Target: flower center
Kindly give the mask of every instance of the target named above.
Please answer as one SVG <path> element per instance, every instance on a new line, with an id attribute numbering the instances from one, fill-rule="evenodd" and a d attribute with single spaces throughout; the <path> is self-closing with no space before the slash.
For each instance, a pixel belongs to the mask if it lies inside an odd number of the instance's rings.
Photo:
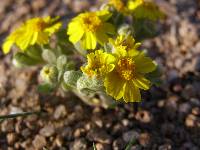
<path id="1" fill-rule="evenodd" d="M 86 31 L 90 31 L 93 32 L 97 31 L 97 29 L 101 26 L 102 22 L 99 18 L 98 16 L 97 16 L 93 13 L 90 13 L 86 14 L 83 18 L 83 25 Z"/>
<path id="2" fill-rule="evenodd" d="M 42 20 L 36 20 L 35 23 L 32 24 L 32 30 L 37 32 L 40 31 L 44 30 L 44 28 L 48 25 Z"/>
<path id="3" fill-rule="evenodd" d="M 104 65 L 97 57 L 95 61 L 94 59 L 94 61 L 91 65 L 91 68 L 94 70 L 98 72 L 100 68 L 101 68 L 105 67 L 105 63 Z"/>
<path id="4" fill-rule="evenodd" d="M 47 76 L 50 72 L 50 70 L 49 69 L 45 69 L 44 72 Z"/>
<path id="5" fill-rule="evenodd" d="M 134 78 L 135 74 L 135 65 L 133 59 L 129 58 L 122 58 L 118 61 L 117 66 L 117 71 L 121 78 L 125 79 L 126 80 L 130 80 Z"/>

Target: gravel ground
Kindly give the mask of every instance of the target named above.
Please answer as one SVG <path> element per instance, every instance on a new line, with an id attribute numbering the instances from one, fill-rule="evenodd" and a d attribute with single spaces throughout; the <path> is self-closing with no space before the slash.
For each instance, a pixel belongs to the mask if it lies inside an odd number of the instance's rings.
<path id="1" fill-rule="evenodd" d="M 160 87 L 154 87 L 148 92 L 144 93 L 144 101 L 140 106 L 138 112 L 134 113 L 133 106 L 129 104 L 121 104 L 114 109 L 108 110 L 100 108 L 93 108 L 88 106 L 83 103 L 76 97 L 70 93 L 55 92 L 50 95 L 42 95 L 37 92 L 38 76 L 38 70 L 36 67 L 32 68 L 18 69 L 13 67 L 11 61 L 11 55 L 4 56 L 0 51 L 0 115 L 5 115 L 11 113 L 19 113 L 23 111 L 45 111 L 40 115 L 35 115 L 6 120 L 0 123 L 0 150 L 12 150 L 16 149 L 33 150 L 41 149 L 58 150 L 91 150 L 93 142 L 96 144 L 97 150 L 123 150 L 129 141 L 134 137 L 135 140 L 131 150 L 199 150 L 200 148 L 200 42 L 200 2 L 197 0 L 157 0 L 159 4 L 165 11 L 169 17 L 160 26 L 162 32 L 155 38 L 144 42 L 143 46 L 149 50 L 149 54 L 160 64 L 163 66 L 163 74 L 162 78 L 164 82 Z M 78 0 L 0 0 L 0 43 L 8 32 L 28 18 L 35 16 L 48 14 L 51 15 L 63 15 L 66 13 L 76 13 L 87 9 L 96 5 L 94 1 Z"/>

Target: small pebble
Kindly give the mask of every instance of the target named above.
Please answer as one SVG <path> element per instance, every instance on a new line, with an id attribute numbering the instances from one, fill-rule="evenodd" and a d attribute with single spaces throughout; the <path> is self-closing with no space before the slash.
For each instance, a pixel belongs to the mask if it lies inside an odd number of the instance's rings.
<path id="1" fill-rule="evenodd" d="M 8 133 L 7 136 L 7 141 L 9 145 L 13 145 L 17 138 L 17 135 L 14 133 Z"/>
<path id="2" fill-rule="evenodd" d="M 148 145 L 150 142 L 150 137 L 149 133 L 141 133 L 139 137 L 139 141 L 140 145 L 144 146 L 144 147 Z"/>
<path id="3" fill-rule="evenodd" d="M 169 144 L 165 144 L 160 146 L 159 145 L 158 150 L 172 150 L 172 146 Z"/>
<path id="4" fill-rule="evenodd" d="M 185 113 L 186 115 L 189 111 L 190 113 L 191 107 L 192 106 L 188 103 L 186 102 L 181 104 L 180 104 L 178 109 L 179 109 L 180 114 L 181 113 Z"/>
<path id="5" fill-rule="evenodd" d="M 85 139 L 83 138 L 79 139 L 77 139 L 71 144 L 70 149 L 71 150 L 87 150 L 87 143 Z"/>
<path id="6" fill-rule="evenodd" d="M 186 117 L 185 124 L 187 127 L 195 127 L 197 119 L 197 118 L 195 115 L 191 114 L 190 114 Z"/>
<path id="7" fill-rule="evenodd" d="M 112 140 L 110 136 L 103 130 L 99 129 L 93 129 L 89 131 L 87 135 L 87 138 L 91 141 L 93 142 L 94 141 L 105 144 L 110 144 Z"/>
<path id="8" fill-rule="evenodd" d="M 119 139 L 114 140 L 112 146 L 113 150 L 121 150 L 125 147 L 125 143 L 121 138 L 117 138 Z"/>
<path id="9" fill-rule="evenodd" d="M 192 114 L 196 115 L 200 115 L 200 108 L 199 107 L 195 107 L 193 108 L 192 109 Z"/>
<path id="10" fill-rule="evenodd" d="M 129 130 L 131 131 L 128 131 L 124 133 L 123 134 L 122 136 L 124 141 L 128 143 L 129 142 L 134 139 L 137 140 L 139 137 L 139 133 L 138 132 L 134 130 Z"/>
<path id="11" fill-rule="evenodd" d="M 54 113 L 54 117 L 55 119 L 59 119 L 65 117 L 67 115 L 67 111 L 65 106 L 63 105 L 59 105 L 58 107 L 57 105 L 55 112 Z"/>
<path id="12" fill-rule="evenodd" d="M 136 119 L 144 123 L 149 123 L 152 119 L 149 111 L 143 110 L 142 111 L 138 111 L 136 114 Z"/>
<path id="13" fill-rule="evenodd" d="M 1 130 L 4 132 L 10 132 L 14 131 L 14 124 L 13 120 L 4 120 L 2 124 L 1 122 Z"/>
<path id="14" fill-rule="evenodd" d="M 32 143 L 35 148 L 38 149 L 42 149 L 45 145 L 46 147 L 47 142 L 45 138 L 46 137 L 44 137 L 40 135 L 36 135 Z"/>
<path id="15" fill-rule="evenodd" d="M 84 128 L 79 128 L 75 130 L 74 133 L 74 137 L 77 138 L 83 135 L 84 135 L 85 131 L 86 132 Z"/>
<path id="16" fill-rule="evenodd" d="M 41 129 L 39 133 L 43 136 L 45 137 L 49 137 L 53 135 L 55 133 L 55 129 L 53 125 L 46 125 L 45 127 Z"/>

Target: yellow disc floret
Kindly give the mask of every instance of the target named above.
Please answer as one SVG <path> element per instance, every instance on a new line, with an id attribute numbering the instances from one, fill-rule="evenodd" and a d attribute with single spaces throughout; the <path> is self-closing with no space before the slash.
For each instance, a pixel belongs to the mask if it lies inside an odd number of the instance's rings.
<path id="1" fill-rule="evenodd" d="M 119 59 L 119 60 L 117 64 L 116 69 L 120 77 L 121 77 L 125 80 L 130 80 L 134 78 L 135 72 L 135 66 L 134 62 L 132 58 L 123 58 Z"/>
<path id="2" fill-rule="evenodd" d="M 100 28 L 102 24 L 102 21 L 101 20 L 95 13 L 91 12 L 92 13 L 87 13 L 82 17 L 83 25 L 84 30 L 89 31 L 94 32 L 98 30 L 98 28 Z"/>
<path id="3" fill-rule="evenodd" d="M 30 27 L 32 27 L 32 30 L 36 32 L 43 31 L 45 28 L 46 27 L 49 25 L 40 18 L 34 18 L 36 19 L 32 19 L 32 20 L 27 22 L 27 25 Z"/>

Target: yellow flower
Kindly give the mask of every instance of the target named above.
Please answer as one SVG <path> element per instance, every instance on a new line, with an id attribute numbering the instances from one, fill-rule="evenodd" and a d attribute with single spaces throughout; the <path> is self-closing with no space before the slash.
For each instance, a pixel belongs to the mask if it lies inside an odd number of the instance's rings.
<path id="1" fill-rule="evenodd" d="M 11 48 L 12 45 L 15 44 L 23 51 L 26 50 L 27 47 L 31 45 L 39 44 L 40 45 L 47 44 L 49 40 L 49 37 L 54 33 L 60 28 L 62 24 L 60 22 L 54 23 L 57 19 L 58 18 L 53 18 L 53 19 L 48 16 L 49 17 L 41 18 L 33 18 L 27 21 L 18 28 L 7 37 L 3 44 L 3 51 L 5 54 L 9 52 Z"/>
<path id="2" fill-rule="evenodd" d="M 109 41 L 113 46 L 115 50 L 115 52 L 119 49 L 124 49 L 128 51 L 131 50 L 135 50 L 142 44 L 140 43 L 135 43 L 135 39 L 130 35 L 127 35 L 129 36 L 122 34 L 124 35 L 118 35 L 116 39 L 115 40 L 111 39 L 109 39 Z"/>
<path id="3" fill-rule="evenodd" d="M 140 102 L 141 100 L 140 90 L 139 89 L 147 90 L 149 89 L 151 84 L 149 80 L 146 79 L 144 75 L 153 71 L 156 69 L 156 66 L 150 58 L 145 56 L 144 52 L 136 53 L 136 51 L 129 51 L 129 52 L 121 48 L 121 52 L 116 55 L 116 62 L 115 67 L 112 72 L 108 73 L 105 78 L 104 83 L 105 89 L 106 87 L 106 92 L 117 100 L 123 98 L 125 102 Z"/>
<path id="4" fill-rule="evenodd" d="M 151 0 L 147 1 L 148 0 L 129 0 L 128 3 L 128 8 L 133 14 L 135 18 L 142 19 L 147 19 L 155 21 L 159 19 L 163 19 L 165 16 L 165 15 L 159 8 L 155 3 L 151 2 Z"/>
<path id="5" fill-rule="evenodd" d="M 129 0 L 128 3 L 128 8 L 129 10 L 133 10 L 136 9 L 136 8 L 144 3 L 144 0 Z"/>
<path id="6" fill-rule="evenodd" d="M 97 42 L 101 44 L 102 45 L 107 41 L 109 37 L 108 34 L 114 34 L 114 32 L 115 30 L 113 25 L 109 23 L 105 22 L 111 17 L 111 15 L 107 10 L 103 10 L 101 11 L 93 12 L 89 12 L 83 13 L 72 19 L 73 20 L 69 23 L 67 33 L 69 36 L 69 40 L 74 44 L 75 44 L 80 41 L 81 45 L 84 49 L 95 49 L 96 47 Z"/>
<path id="7" fill-rule="evenodd" d="M 116 10 L 122 13 L 126 14 L 127 13 L 127 9 L 125 3 L 121 0 L 109 0 L 109 3 L 108 4 L 112 5 Z"/>
<path id="8" fill-rule="evenodd" d="M 86 66 L 82 67 L 81 68 L 82 71 L 90 77 L 94 76 L 98 77 L 102 77 L 105 76 L 105 75 L 113 70 L 115 66 L 114 64 L 115 60 L 115 57 L 110 54 L 107 53 L 102 51 L 103 50 L 98 50 L 93 53 L 88 54 L 87 57 L 87 62 L 88 64 Z"/>

